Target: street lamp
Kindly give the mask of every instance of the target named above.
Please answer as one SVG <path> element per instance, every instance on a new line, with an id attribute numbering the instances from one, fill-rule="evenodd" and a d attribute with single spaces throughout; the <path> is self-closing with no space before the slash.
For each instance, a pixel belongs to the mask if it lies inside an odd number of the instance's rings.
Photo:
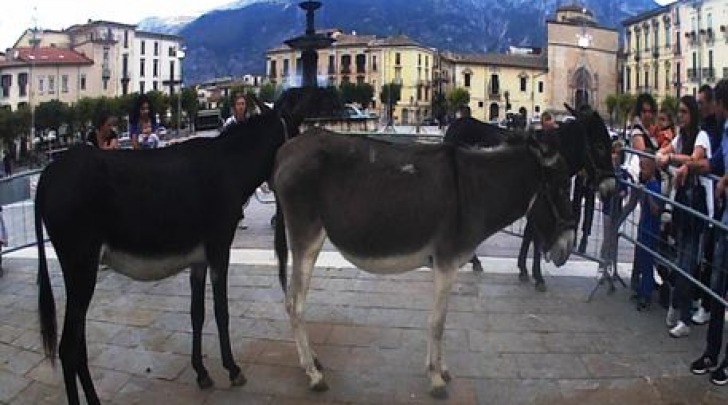
<path id="1" fill-rule="evenodd" d="M 176 53 L 178 59 L 179 65 L 179 81 L 180 87 L 179 85 L 178 104 L 178 112 L 177 110 L 178 115 L 177 120 L 177 136 L 181 135 L 181 118 L 182 112 L 181 105 L 183 82 L 183 61 L 185 57 L 185 53 L 186 49 L 185 47 L 181 47 Z"/>

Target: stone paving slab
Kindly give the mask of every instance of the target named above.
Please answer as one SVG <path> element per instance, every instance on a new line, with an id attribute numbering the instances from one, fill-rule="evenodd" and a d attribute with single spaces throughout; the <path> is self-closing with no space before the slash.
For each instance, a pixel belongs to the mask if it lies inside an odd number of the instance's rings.
<path id="1" fill-rule="evenodd" d="M 330 390 L 324 393 L 309 393 L 305 374 L 299 365 L 274 267 L 265 265 L 232 265 L 230 273 L 230 327 L 234 354 L 249 380 L 244 387 L 231 388 L 221 362 L 209 285 L 206 292 L 206 319 L 203 335 L 203 354 L 216 388 L 199 391 L 190 363 L 191 335 L 188 272 L 154 283 L 133 282 L 115 272 L 101 271 L 87 326 L 91 371 L 102 402 L 114 404 L 148 404 L 162 401 L 178 404 L 444 404 L 728 404 L 728 387 L 714 387 L 705 376 L 691 376 L 687 365 L 703 351 L 705 329 L 697 326 L 690 337 L 678 340 L 668 338 L 661 307 L 642 314 L 634 310 L 627 291 L 620 288 L 613 296 L 600 289 L 591 303 L 584 302 L 595 281 L 593 276 L 547 276 L 548 292 L 536 293 L 531 284 L 518 283 L 515 270 L 512 274 L 460 272 L 454 288 L 446 328 L 446 356 L 453 376 L 447 400 L 433 400 L 427 395 L 428 383 L 424 368 L 427 320 L 432 299 L 431 275 L 425 270 L 385 278 L 346 268 L 316 268 L 306 313 L 311 340 L 324 366 Z M 35 260 L 5 257 L 6 276 L 0 279 L 0 404 L 56 404 L 65 402 L 60 366 L 52 367 L 42 353 L 36 309 Z M 64 307 L 63 281 L 56 260 L 50 262 L 53 288 L 60 318 Z"/>

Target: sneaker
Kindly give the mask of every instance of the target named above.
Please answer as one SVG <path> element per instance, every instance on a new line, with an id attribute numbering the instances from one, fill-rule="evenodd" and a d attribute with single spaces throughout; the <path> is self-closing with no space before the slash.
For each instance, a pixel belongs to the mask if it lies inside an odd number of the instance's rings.
<path id="1" fill-rule="evenodd" d="M 674 338 L 679 338 L 688 336 L 690 333 L 690 326 L 686 325 L 683 321 L 678 321 L 677 325 L 671 329 L 669 331 L 669 335 Z"/>
<path id="2" fill-rule="evenodd" d="M 666 325 L 671 328 L 675 327 L 678 323 L 678 314 L 676 310 L 671 306 L 668 309 L 666 319 Z"/>
<path id="3" fill-rule="evenodd" d="M 698 325 L 703 325 L 709 321 L 710 319 L 710 312 L 706 311 L 702 306 L 693 314 L 692 318 L 692 322 Z"/>
<path id="4" fill-rule="evenodd" d="M 710 371 L 716 367 L 716 361 L 709 356 L 703 355 L 698 359 L 691 363 L 690 369 L 693 374 L 700 375 L 704 374 Z"/>
<path id="5" fill-rule="evenodd" d="M 726 369 L 728 365 L 724 365 L 711 373 L 710 381 L 714 384 L 720 386 L 728 384 L 728 376 L 726 373 Z"/>

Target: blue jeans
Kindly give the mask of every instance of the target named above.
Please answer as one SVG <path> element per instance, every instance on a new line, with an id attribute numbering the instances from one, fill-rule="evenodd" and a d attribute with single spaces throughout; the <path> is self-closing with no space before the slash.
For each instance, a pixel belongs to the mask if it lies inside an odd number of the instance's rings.
<path id="1" fill-rule="evenodd" d="M 716 229 L 715 249 L 713 260 L 714 265 L 711 280 L 711 290 L 721 297 L 724 297 L 728 288 L 728 278 L 726 266 L 728 263 L 728 236 L 718 229 Z M 725 309 L 721 303 L 711 298 L 709 307 L 711 315 L 706 338 L 707 346 L 705 351 L 705 355 L 709 356 L 717 361 L 719 356 L 723 337 L 725 314 Z M 728 342 L 726 342 L 726 357 L 723 362 L 723 365 L 728 364 Z"/>
<path id="2" fill-rule="evenodd" d="M 638 246 L 635 251 L 635 260 L 637 269 L 641 277 L 641 281 L 639 285 L 638 292 L 639 297 L 648 302 L 651 300 L 651 295 L 655 288 L 654 270 L 655 260 L 651 253 Z M 648 248 L 654 251 L 656 249 L 657 241 L 656 235 L 651 234 L 650 231 L 639 230 L 638 235 L 638 241 L 645 245 Z"/>
<path id="3" fill-rule="evenodd" d="M 686 230 L 678 230 L 677 242 L 678 250 L 678 267 L 690 275 L 695 276 L 695 272 L 699 261 L 699 250 L 702 231 Z M 681 321 L 689 326 L 692 313 L 692 299 L 693 285 L 687 278 L 678 272 L 675 282 L 675 286 L 672 293 L 671 306 L 679 311 Z"/>

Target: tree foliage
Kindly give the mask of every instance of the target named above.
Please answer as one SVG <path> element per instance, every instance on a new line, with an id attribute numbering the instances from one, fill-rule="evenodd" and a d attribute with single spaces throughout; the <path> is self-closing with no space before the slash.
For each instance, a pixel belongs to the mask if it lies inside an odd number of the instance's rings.
<path id="1" fill-rule="evenodd" d="M 470 95 L 469 91 L 463 88 L 458 87 L 453 89 L 448 93 L 446 97 L 448 109 L 452 112 L 456 111 L 459 107 L 464 106 L 469 104 L 470 100 Z"/>

